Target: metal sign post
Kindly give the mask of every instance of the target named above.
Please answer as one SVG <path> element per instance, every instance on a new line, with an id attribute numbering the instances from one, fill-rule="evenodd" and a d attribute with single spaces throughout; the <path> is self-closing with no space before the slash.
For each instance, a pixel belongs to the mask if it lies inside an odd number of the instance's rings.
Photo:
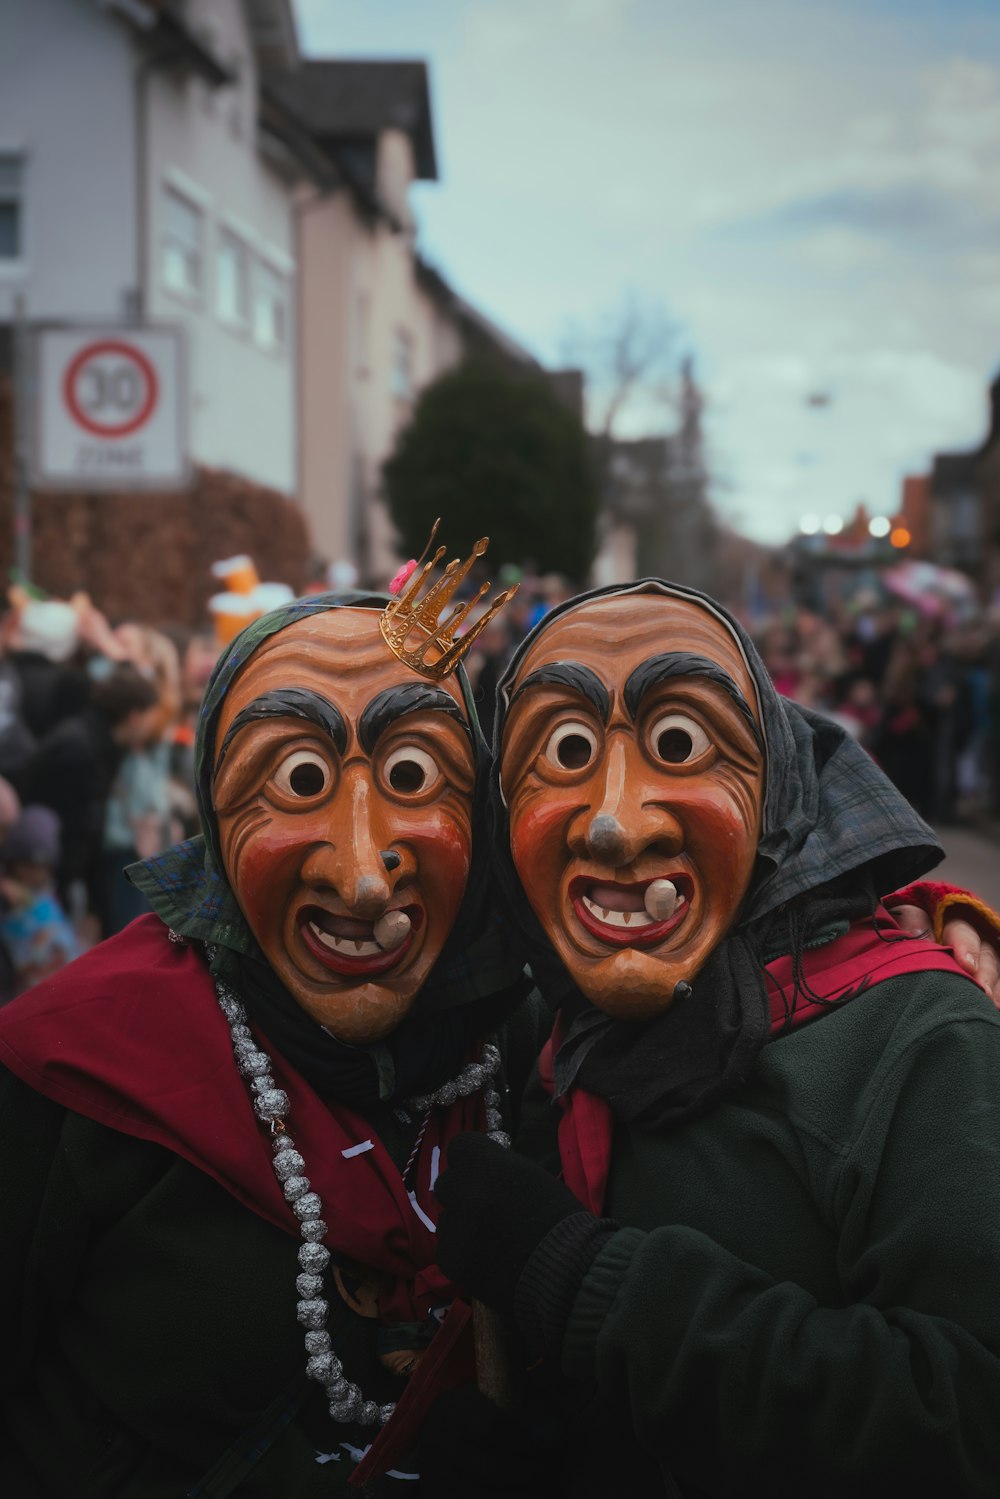
<path id="1" fill-rule="evenodd" d="M 22 293 L 14 298 L 14 456 L 15 500 L 13 522 L 14 562 L 18 582 L 26 586 L 31 582 L 32 559 L 32 522 L 31 497 L 28 474 L 30 439 L 29 434 L 30 374 L 25 300 Z"/>

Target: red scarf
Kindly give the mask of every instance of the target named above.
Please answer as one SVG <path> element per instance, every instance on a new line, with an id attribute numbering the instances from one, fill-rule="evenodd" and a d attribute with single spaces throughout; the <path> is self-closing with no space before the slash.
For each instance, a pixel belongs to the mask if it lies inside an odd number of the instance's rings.
<path id="1" fill-rule="evenodd" d="M 217 1004 L 213 980 L 196 949 L 169 941 L 164 925 L 150 914 L 0 1010 L 0 1061 L 43 1096 L 116 1131 L 162 1145 L 207 1174 L 253 1212 L 297 1240 L 300 1226 L 273 1173 L 268 1133 L 254 1114 L 247 1085 L 235 1066 L 228 1025 Z M 485 1128 L 480 1096 L 432 1112 L 407 1184 L 371 1126 L 348 1107 L 322 1100 L 260 1033 L 257 1039 L 272 1060 L 274 1080 L 290 1097 L 289 1129 L 304 1158 L 312 1186 L 322 1197 L 331 1249 L 385 1275 L 391 1283 L 380 1301 L 380 1314 L 387 1322 L 423 1320 L 431 1307 L 450 1300 L 454 1291 L 435 1266 L 435 1236 L 420 1215 L 436 1223 L 437 1205 L 430 1186 L 449 1139 L 461 1131 Z"/>
<path id="2" fill-rule="evenodd" d="M 874 930 L 871 920 L 856 922 L 844 936 L 823 947 L 810 950 L 803 955 L 802 970 L 805 982 L 819 1000 L 798 994 L 790 1020 L 786 1021 L 784 995 L 791 1003 L 794 989 L 792 957 L 784 956 L 765 966 L 772 1036 L 829 1012 L 829 1001 L 898 975 L 933 970 L 952 972 L 968 980 L 971 976 L 953 959 L 950 950 L 925 940 L 901 937 L 886 941 L 886 937 L 900 930 L 881 906 L 876 913 L 881 936 Z M 591 1212 L 602 1215 L 610 1167 L 614 1120 L 607 1101 L 578 1087 L 558 1100 L 563 1112 L 557 1133 L 565 1183 Z M 554 1095 L 554 1057 L 561 1040 L 559 1019 L 539 1058 L 540 1081 L 547 1092 Z"/>

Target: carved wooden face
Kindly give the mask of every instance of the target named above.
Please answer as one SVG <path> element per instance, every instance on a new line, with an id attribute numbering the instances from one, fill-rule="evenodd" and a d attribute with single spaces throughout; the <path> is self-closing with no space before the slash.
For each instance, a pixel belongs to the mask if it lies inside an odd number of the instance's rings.
<path id="1" fill-rule="evenodd" d="M 511 688 L 501 750 L 501 783 L 509 811 L 512 858 L 531 906 L 579 989 L 593 1004 L 616 1018 L 644 1019 L 670 1006 L 676 983 L 693 979 L 733 922 L 751 877 L 760 827 L 764 770 L 755 687 L 736 640 L 720 618 L 691 600 L 657 594 L 627 594 L 595 599 L 559 617 L 539 638 L 521 663 Z"/>
<path id="2" fill-rule="evenodd" d="M 467 715 L 455 681 L 426 682 L 400 663 L 382 641 L 374 609 L 335 609 L 298 621 L 265 641 L 248 661 L 227 695 L 217 729 L 213 790 L 224 868 L 247 922 L 273 970 L 302 1008 L 339 1038 L 354 1043 L 378 1040 L 398 1026 L 425 982 L 454 924 L 469 874 L 475 760 Z"/>

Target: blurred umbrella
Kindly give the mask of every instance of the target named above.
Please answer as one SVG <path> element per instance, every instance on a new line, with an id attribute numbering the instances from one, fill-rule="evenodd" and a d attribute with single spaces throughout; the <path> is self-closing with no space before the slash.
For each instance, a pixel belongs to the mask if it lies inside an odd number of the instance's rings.
<path id="1" fill-rule="evenodd" d="M 883 585 L 893 595 L 914 607 L 927 617 L 938 618 L 950 613 L 960 613 L 975 603 L 975 589 L 971 579 L 961 572 L 924 561 L 905 561 L 885 571 L 882 576 Z"/>

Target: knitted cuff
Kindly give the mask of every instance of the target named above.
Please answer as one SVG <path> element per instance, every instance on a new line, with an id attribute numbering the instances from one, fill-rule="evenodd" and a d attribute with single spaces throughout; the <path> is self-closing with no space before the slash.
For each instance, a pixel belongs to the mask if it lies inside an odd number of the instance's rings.
<path id="1" fill-rule="evenodd" d="M 561 1220 L 545 1236 L 530 1256 L 517 1284 L 514 1305 L 516 1320 L 529 1351 L 535 1358 L 544 1355 L 558 1362 L 568 1317 L 590 1266 L 619 1226 L 611 1219 L 596 1219 L 591 1213 L 581 1211 Z"/>
<path id="2" fill-rule="evenodd" d="M 613 1306 L 631 1269 L 633 1259 L 642 1246 L 647 1236 L 643 1230 L 626 1227 L 606 1238 L 585 1277 L 569 1315 L 559 1361 L 563 1373 L 572 1379 L 594 1379 L 596 1372 L 597 1348 Z"/>
<path id="3" fill-rule="evenodd" d="M 969 892 L 961 891 L 944 896 L 934 911 L 933 916 L 935 941 L 942 942 L 945 923 L 957 917 L 966 921 L 974 927 L 980 937 L 995 944 L 1000 940 L 1000 916 L 988 905 Z"/>
<path id="4" fill-rule="evenodd" d="M 913 904 L 925 911 L 931 920 L 934 939 L 941 942 L 945 922 L 958 916 L 974 927 L 981 938 L 994 942 L 1000 939 L 1000 915 L 966 889 L 943 882 L 920 881 L 884 898 L 883 904 L 889 909 L 899 904 Z"/>

